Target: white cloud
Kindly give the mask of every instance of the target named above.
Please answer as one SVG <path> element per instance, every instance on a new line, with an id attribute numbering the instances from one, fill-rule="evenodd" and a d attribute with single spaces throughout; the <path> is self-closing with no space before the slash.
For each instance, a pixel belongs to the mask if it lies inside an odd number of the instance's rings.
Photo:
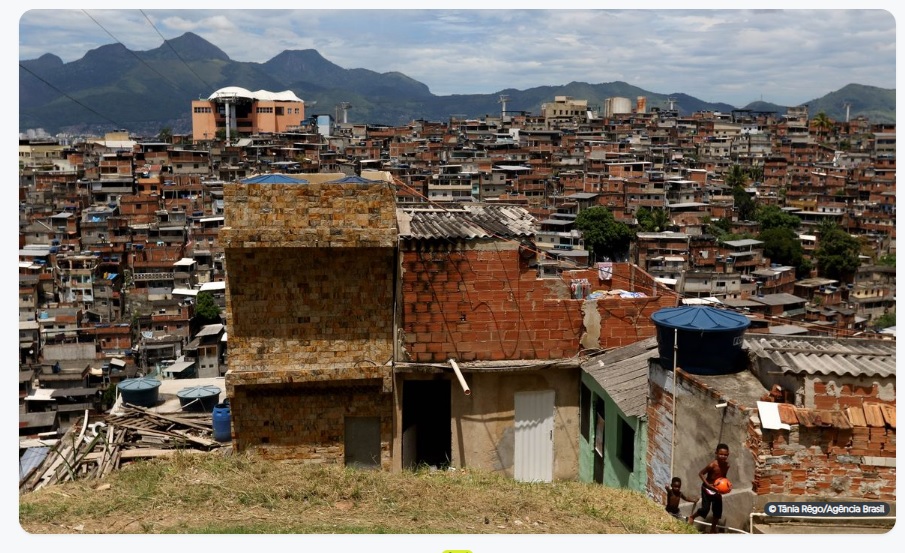
<path id="1" fill-rule="evenodd" d="M 885 10 L 571 10 L 502 9 L 414 10 L 284 10 L 135 9 L 131 10 L 87 10 L 47 10 L 26 12 L 20 21 L 19 59 L 32 59 L 51 52 L 70 62 L 90 49 L 113 42 L 111 34 L 135 51 L 159 47 L 162 41 L 158 32 L 169 39 L 190 31 L 208 40 L 236 61 L 264 62 L 285 50 L 316 49 L 323 57 L 344 68 L 367 68 L 378 72 L 399 71 L 425 84 L 436 94 L 492 93 L 502 89 L 564 84 L 573 81 L 597 83 L 621 80 L 656 93 L 684 92 L 705 100 L 742 105 L 759 98 L 782 104 L 795 104 L 819 97 L 852 82 L 888 88 L 895 88 L 895 19 Z"/>

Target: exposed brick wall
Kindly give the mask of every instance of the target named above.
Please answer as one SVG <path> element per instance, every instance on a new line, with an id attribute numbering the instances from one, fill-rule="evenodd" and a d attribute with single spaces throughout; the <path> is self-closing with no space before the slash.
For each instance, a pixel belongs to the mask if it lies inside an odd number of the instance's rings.
<path id="1" fill-rule="evenodd" d="M 653 297 L 652 278 L 644 272 L 627 264 L 615 264 L 613 281 L 600 281 L 596 270 L 570 271 L 561 278 L 537 278 L 537 271 L 520 256 L 517 246 L 491 244 L 484 247 L 431 251 L 404 250 L 402 254 L 402 315 L 403 345 L 410 360 L 418 362 L 444 362 L 451 357 L 461 361 L 519 359 L 548 359 L 569 357 L 580 352 L 582 336 L 589 331 L 595 332 L 596 347 L 609 348 L 627 345 L 656 333 L 650 315 L 661 308 L 675 306 L 675 295 L 661 287 Z M 588 278 L 594 290 L 623 289 L 644 292 L 646 297 L 634 298 L 606 297 L 595 301 L 600 322 L 599 328 L 587 328 L 583 311 L 584 299 L 571 299 L 569 284 L 572 279 Z"/>
<path id="2" fill-rule="evenodd" d="M 759 495 L 771 494 L 823 500 L 830 499 L 887 500 L 895 501 L 895 429 L 882 427 L 855 427 L 851 429 L 815 428 L 792 425 L 791 430 L 777 430 L 761 429 L 759 424 L 753 423 L 749 426 L 750 445 L 758 460 L 753 490 Z"/>
<path id="3" fill-rule="evenodd" d="M 240 450 L 252 447 L 263 457 L 274 459 L 293 459 L 316 463 L 344 463 L 344 445 L 345 417 L 380 417 L 381 466 L 385 470 L 390 470 L 393 408 L 391 394 L 381 392 L 381 384 L 369 381 L 330 383 L 279 384 L 235 387 L 230 410 L 241 411 L 242 417 L 233 417 L 232 426 L 235 446 Z"/>
<path id="4" fill-rule="evenodd" d="M 830 377 L 823 381 L 813 380 L 805 384 L 805 405 L 818 409 L 839 410 L 851 407 L 863 407 L 865 403 L 883 403 L 895 406 L 895 376 L 884 379 L 870 379 L 850 377 Z"/>

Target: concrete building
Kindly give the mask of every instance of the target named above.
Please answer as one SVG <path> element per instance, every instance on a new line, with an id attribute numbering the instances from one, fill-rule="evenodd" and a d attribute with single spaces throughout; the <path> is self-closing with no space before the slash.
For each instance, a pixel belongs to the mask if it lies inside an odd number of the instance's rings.
<path id="1" fill-rule="evenodd" d="M 286 91 L 275 93 L 263 90 L 252 92 L 244 88 L 232 86 L 218 89 L 206 99 L 192 101 L 192 137 L 195 142 L 217 140 L 221 135 L 227 138 L 236 138 L 240 136 L 261 133 L 281 133 L 300 126 L 305 119 L 305 103 L 291 91 Z"/>

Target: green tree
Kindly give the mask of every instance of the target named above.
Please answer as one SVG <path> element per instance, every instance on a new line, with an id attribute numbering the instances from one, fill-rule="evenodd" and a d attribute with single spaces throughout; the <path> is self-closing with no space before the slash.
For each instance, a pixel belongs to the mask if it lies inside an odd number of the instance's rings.
<path id="1" fill-rule="evenodd" d="M 158 132 L 157 139 L 161 142 L 172 143 L 173 134 L 171 127 L 165 126 Z"/>
<path id="2" fill-rule="evenodd" d="M 877 260 L 877 264 L 890 267 L 895 267 L 895 254 L 886 254 L 881 256 Z"/>
<path id="3" fill-rule="evenodd" d="M 832 129 L 834 125 L 833 121 L 829 118 L 825 112 L 821 111 L 815 116 L 815 118 L 811 121 L 816 130 L 819 135 L 824 135 L 828 134 L 828 131 Z"/>
<path id="4" fill-rule="evenodd" d="M 762 231 L 757 238 L 764 242 L 764 255 L 769 258 L 772 262 L 790 266 L 796 268 L 796 275 L 808 274 L 811 268 L 810 263 L 805 264 L 804 252 L 801 242 L 794 230 L 788 227 L 779 226 Z"/>
<path id="5" fill-rule="evenodd" d="M 801 223 L 800 218 L 785 211 L 775 205 L 763 205 L 757 207 L 754 214 L 754 219 L 759 222 L 761 231 L 765 231 L 777 228 L 782 228 L 797 229 Z"/>
<path id="6" fill-rule="evenodd" d="M 748 178 L 747 171 L 740 165 L 734 164 L 725 175 L 724 180 L 727 186 L 733 189 L 736 187 L 743 187 L 747 184 Z"/>
<path id="7" fill-rule="evenodd" d="M 750 221 L 754 216 L 756 208 L 756 204 L 749 193 L 740 185 L 735 185 L 732 190 L 732 194 L 734 201 L 734 206 L 737 211 L 739 220 L 746 221 Z"/>
<path id="8" fill-rule="evenodd" d="M 819 274 L 824 277 L 838 280 L 849 283 L 860 264 L 860 242 L 832 222 L 823 222 L 818 229 L 818 245 L 814 254 Z"/>
<path id="9" fill-rule="evenodd" d="M 626 257 L 633 234 L 630 228 L 626 224 L 616 220 L 612 212 L 604 206 L 594 206 L 580 212 L 576 218 L 575 223 L 576 228 L 582 232 L 585 246 L 588 250 L 592 252 L 597 260 L 608 258 L 612 260 L 620 260 Z"/>
<path id="10" fill-rule="evenodd" d="M 220 308 L 215 301 L 212 295 L 208 292 L 200 292 L 196 295 L 194 317 L 199 326 L 210 324 L 220 323 Z"/>
<path id="11" fill-rule="evenodd" d="M 663 232 L 669 227 L 670 223 L 669 217 L 665 210 L 657 208 L 652 210 L 645 207 L 640 207 L 636 213 L 636 217 L 640 229 L 645 232 Z"/>
<path id="12" fill-rule="evenodd" d="M 890 311 L 871 321 L 870 326 L 876 330 L 881 330 L 892 326 L 896 326 L 895 311 L 894 309 Z"/>

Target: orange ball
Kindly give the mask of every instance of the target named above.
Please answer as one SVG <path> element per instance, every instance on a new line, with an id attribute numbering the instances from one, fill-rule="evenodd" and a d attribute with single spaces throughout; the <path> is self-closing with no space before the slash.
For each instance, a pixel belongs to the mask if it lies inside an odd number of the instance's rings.
<path id="1" fill-rule="evenodd" d="M 721 477 L 714 481 L 713 486 L 720 494 L 726 494 L 730 492 L 732 488 L 732 483 L 727 479 L 729 478 Z"/>

